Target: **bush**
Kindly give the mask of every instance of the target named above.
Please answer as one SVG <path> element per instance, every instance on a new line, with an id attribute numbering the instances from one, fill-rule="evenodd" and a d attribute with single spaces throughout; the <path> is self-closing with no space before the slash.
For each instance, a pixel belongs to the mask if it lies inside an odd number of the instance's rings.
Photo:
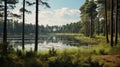
<path id="1" fill-rule="evenodd" d="M 54 56 L 56 55 L 56 51 L 53 46 L 49 51 L 49 55 Z"/>
<path id="2" fill-rule="evenodd" d="M 0 54 L 3 55 L 7 55 L 13 52 L 14 52 L 13 46 L 11 44 L 10 46 L 8 42 L 6 43 L 0 43 Z"/>
<path id="3" fill-rule="evenodd" d="M 26 57 L 33 57 L 37 56 L 35 52 L 33 51 L 26 51 Z"/>
<path id="4" fill-rule="evenodd" d="M 49 66 L 52 67 L 76 67 L 72 62 L 70 58 L 69 59 L 67 58 L 68 59 L 62 58 L 58 58 L 52 61 L 49 61 Z"/>
<path id="5" fill-rule="evenodd" d="M 102 50 L 99 50 L 99 54 L 103 55 L 107 55 L 107 54 L 104 49 L 100 49 Z"/>
<path id="6" fill-rule="evenodd" d="M 20 57 L 23 55 L 21 50 L 17 49 L 17 50 L 16 54 Z"/>

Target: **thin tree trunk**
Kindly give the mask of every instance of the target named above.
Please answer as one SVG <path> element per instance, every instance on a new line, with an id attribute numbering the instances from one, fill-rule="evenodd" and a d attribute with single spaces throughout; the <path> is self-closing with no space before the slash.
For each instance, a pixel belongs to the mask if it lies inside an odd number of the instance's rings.
<path id="1" fill-rule="evenodd" d="M 107 20 L 107 4 L 106 0 L 105 1 L 105 17 L 104 15 L 105 19 L 105 30 L 106 42 L 109 43 L 108 33 Z"/>
<path id="2" fill-rule="evenodd" d="M 25 20 L 25 0 L 23 0 L 23 21 L 22 34 L 22 49 L 24 50 L 25 49 L 24 44 L 24 32 Z"/>
<path id="3" fill-rule="evenodd" d="M 113 46 L 113 0 L 110 0 L 110 8 L 111 6 L 110 10 L 111 12 L 110 21 L 111 19 L 110 24 L 110 37 L 111 39 L 110 44 L 112 48 Z"/>
<path id="4" fill-rule="evenodd" d="M 91 20 L 90 23 L 90 38 L 94 37 L 93 36 L 93 24 L 92 15 L 90 19 Z"/>
<path id="5" fill-rule="evenodd" d="M 100 22 L 98 17 L 98 33 L 97 31 L 98 35 L 100 35 Z"/>
<path id="6" fill-rule="evenodd" d="M 91 20 L 90 23 L 90 39 L 92 36 L 92 18 L 89 20 Z"/>
<path id="7" fill-rule="evenodd" d="M 101 21 L 102 25 L 101 32 L 102 30 L 102 35 L 105 36 L 105 21 L 103 20 Z"/>
<path id="8" fill-rule="evenodd" d="M 120 21 L 118 21 L 118 25 L 119 31 L 119 38 L 120 36 Z M 118 16 L 118 20 L 120 20 L 120 16 Z M 119 14 L 118 13 L 118 15 L 119 15 Z"/>
<path id="9" fill-rule="evenodd" d="M 3 44 L 4 44 L 2 48 L 4 48 L 1 50 L 5 51 L 3 53 L 3 55 L 5 55 L 7 54 L 7 44 L 8 46 L 7 41 L 7 0 L 4 0 L 4 22 L 3 35 Z"/>
<path id="10" fill-rule="evenodd" d="M 7 0 L 4 0 L 4 6 L 5 4 L 4 11 L 4 22 L 3 35 L 3 43 L 7 43 Z"/>
<path id="11" fill-rule="evenodd" d="M 38 0 L 36 0 L 36 22 L 35 35 L 35 52 L 37 52 L 38 48 L 38 15 L 39 5 Z"/>
<path id="12" fill-rule="evenodd" d="M 94 21 L 92 17 L 92 38 L 94 35 Z"/>
<path id="13" fill-rule="evenodd" d="M 115 45 L 117 45 L 118 41 L 118 0 L 116 0 L 116 15 L 115 28 Z"/>

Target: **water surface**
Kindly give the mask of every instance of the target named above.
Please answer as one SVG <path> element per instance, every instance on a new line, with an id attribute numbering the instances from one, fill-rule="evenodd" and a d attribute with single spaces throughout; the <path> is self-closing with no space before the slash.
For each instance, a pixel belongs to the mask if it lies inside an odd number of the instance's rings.
<path id="1" fill-rule="evenodd" d="M 48 50 L 52 48 L 59 49 L 68 49 L 82 47 L 83 50 L 83 47 L 87 48 L 84 46 L 89 46 L 86 44 L 84 44 L 80 42 L 81 41 L 74 38 L 75 37 L 67 36 L 62 36 L 48 35 L 39 35 L 38 46 L 38 50 Z M 22 42 L 21 37 L 9 37 L 8 40 L 9 41 L 11 45 L 14 45 L 12 46 L 16 49 L 22 49 Z M 26 36 L 25 39 L 25 50 L 34 50 L 34 45 L 35 47 L 34 42 L 35 44 L 34 36 Z"/>

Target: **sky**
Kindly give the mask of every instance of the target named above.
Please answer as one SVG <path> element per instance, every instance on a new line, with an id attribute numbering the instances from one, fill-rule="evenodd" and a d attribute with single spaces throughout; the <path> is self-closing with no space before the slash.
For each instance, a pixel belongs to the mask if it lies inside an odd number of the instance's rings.
<path id="1" fill-rule="evenodd" d="M 80 20 L 80 13 L 79 8 L 82 7 L 80 6 L 84 4 L 85 0 L 42 0 L 48 2 L 51 8 L 47 8 L 44 6 L 40 5 L 39 10 L 39 25 L 51 25 L 49 26 L 54 25 L 63 25 L 68 24 L 72 22 L 76 22 Z M 27 14 L 26 12 L 26 23 L 30 23 L 35 24 L 35 6 L 28 6 L 25 8 L 29 10 L 33 12 L 31 14 Z M 23 0 L 19 0 L 19 3 L 15 6 L 18 7 L 14 10 L 12 10 L 14 13 L 21 14 L 18 9 L 22 7 L 22 3 L 21 1 Z M 32 2 L 34 0 L 28 0 Z M 22 19 L 18 20 L 21 21 L 22 21 Z"/>

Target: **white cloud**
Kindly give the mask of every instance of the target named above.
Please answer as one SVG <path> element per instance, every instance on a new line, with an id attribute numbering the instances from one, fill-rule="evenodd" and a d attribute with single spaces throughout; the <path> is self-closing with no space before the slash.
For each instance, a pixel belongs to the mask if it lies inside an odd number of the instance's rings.
<path id="1" fill-rule="evenodd" d="M 75 22 L 80 20 L 79 15 L 80 17 L 79 13 L 80 15 L 80 11 L 75 9 L 61 8 L 62 9 L 49 10 L 39 11 L 39 24 L 45 25 L 49 24 L 47 25 L 63 25 L 71 22 Z M 32 11 L 32 14 L 26 14 L 26 23 L 30 23 L 35 24 L 35 11 Z"/>

